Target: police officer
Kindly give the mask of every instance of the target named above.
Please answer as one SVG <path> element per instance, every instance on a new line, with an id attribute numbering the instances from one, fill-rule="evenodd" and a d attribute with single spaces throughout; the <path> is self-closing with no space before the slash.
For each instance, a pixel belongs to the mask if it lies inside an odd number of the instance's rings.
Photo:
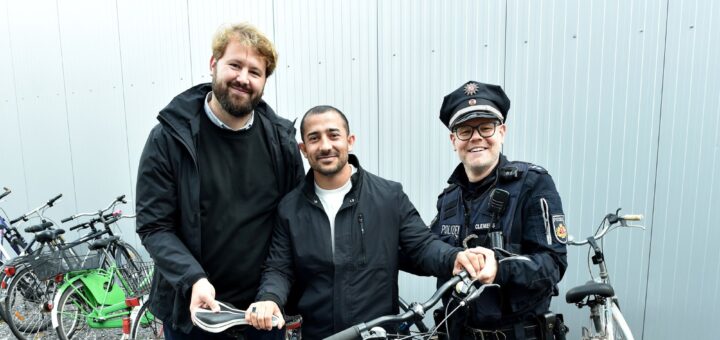
<path id="1" fill-rule="evenodd" d="M 562 316 L 548 312 L 551 297 L 557 295 L 557 284 L 563 276 L 567 266 L 566 251 L 567 232 L 561 200 L 551 177 L 544 168 L 527 162 L 508 161 L 501 151 L 507 129 L 506 123 L 510 101 L 500 86 L 469 81 L 445 97 L 440 112 L 440 119 L 450 130 L 450 141 L 461 161 L 448 180 L 449 185 L 439 196 L 437 203 L 438 213 L 430 228 L 444 241 L 454 246 L 481 247 L 493 250 L 486 259 L 487 265 L 496 265 L 496 272 L 483 282 L 500 284 L 500 288 L 487 290 L 469 307 L 461 309 L 450 317 L 450 339 L 543 339 L 564 338 L 564 332 L 556 331 L 564 328 L 561 322 Z M 448 298 L 444 301 L 451 311 L 458 305 Z M 439 278 L 439 286 L 449 278 Z"/>

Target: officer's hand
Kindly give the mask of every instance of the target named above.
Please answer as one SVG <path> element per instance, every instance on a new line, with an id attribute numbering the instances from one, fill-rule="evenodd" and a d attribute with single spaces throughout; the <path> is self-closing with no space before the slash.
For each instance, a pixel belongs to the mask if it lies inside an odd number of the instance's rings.
<path id="1" fill-rule="evenodd" d="M 250 304 L 245 314 L 245 320 L 257 329 L 266 330 L 272 330 L 272 316 L 274 315 L 280 320 L 276 328 L 281 329 L 284 325 L 284 319 L 279 307 L 274 301 L 261 301 Z"/>
<path id="2" fill-rule="evenodd" d="M 202 278 L 193 284 L 190 305 L 190 311 L 193 316 L 198 308 L 210 309 L 214 312 L 219 312 L 220 309 L 219 306 L 215 300 L 215 291 L 214 287 L 206 278 Z"/>
<path id="3" fill-rule="evenodd" d="M 454 264 L 453 271 L 453 276 L 463 270 L 467 271 L 469 275 L 474 279 L 478 273 L 484 265 L 484 260 L 482 256 L 472 252 L 466 250 L 457 254 Z"/>
<path id="4" fill-rule="evenodd" d="M 483 259 L 484 264 L 480 270 L 476 279 L 484 284 L 489 284 L 494 282 L 497 273 L 498 265 L 495 255 L 494 251 L 490 249 L 482 247 L 477 247 L 466 250 L 484 258 Z"/>

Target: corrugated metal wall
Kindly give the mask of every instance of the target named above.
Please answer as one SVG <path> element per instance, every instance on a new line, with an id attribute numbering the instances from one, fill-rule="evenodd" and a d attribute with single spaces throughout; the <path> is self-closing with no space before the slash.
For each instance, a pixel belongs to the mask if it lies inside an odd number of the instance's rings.
<path id="1" fill-rule="evenodd" d="M 401 182 L 427 222 L 434 216 L 434 200 L 457 161 L 444 128 L 436 117 L 443 96 L 468 79 L 502 84 L 512 100 L 505 151 L 509 158 L 531 161 L 549 168 L 562 195 L 571 233 L 577 237 L 588 236 L 604 214 L 622 206 L 626 212 L 645 213 L 647 230 L 621 230 L 607 237 L 607 259 L 624 312 L 638 339 L 713 338 L 710 325 L 720 310 L 720 266 L 713 241 L 720 237 L 712 219 L 714 205 L 720 203 L 720 180 L 717 175 L 720 158 L 720 26 L 720 6 L 712 1 L 410 1 L 290 1 L 136 1 L 21 1 L 0 0 L 0 184 L 15 191 L 1 206 L 14 218 L 61 191 L 66 197 L 49 215 L 60 218 L 78 211 L 96 210 L 120 192 L 133 196 L 138 157 L 156 114 L 172 96 L 193 84 L 209 81 L 210 35 L 222 21 L 249 20 L 271 36 L 281 54 L 277 70 L 267 83 L 265 98 L 281 115 L 293 119 L 317 103 L 338 106 L 347 114 L 358 141 L 355 151 L 368 170 Z M 561 294 L 588 279 L 585 249 L 570 249 L 570 267 L 561 285 Z M 433 289 L 433 279 L 402 275 L 401 294 L 411 300 L 424 300 Z M 564 312 L 576 338 L 588 314 L 564 303 L 562 296 L 553 303 L 553 309 Z M 137 241 L 130 224 L 123 225 L 127 236 Z"/>

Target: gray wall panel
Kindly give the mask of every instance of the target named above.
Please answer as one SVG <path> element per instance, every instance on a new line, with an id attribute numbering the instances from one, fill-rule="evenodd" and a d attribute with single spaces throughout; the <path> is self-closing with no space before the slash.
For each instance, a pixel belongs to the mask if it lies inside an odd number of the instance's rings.
<path id="1" fill-rule="evenodd" d="M 377 48 L 375 41 L 377 33 L 376 2 L 358 1 L 312 1 L 308 2 L 280 1 L 275 5 L 276 31 L 276 45 L 281 54 L 277 74 L 278 104 L 275 109 L 290 119 L 298 119 L 296 126 L 299 134 L 300 120 L 306 111 L 316 105 L 331 105 L 337 107 L 347 115 L 352 133 L 357 132 L 354 153 L 358 155 L 362 166 L 371 172 L 377 172 L 378 160 L 377 71 Z"/>
<path id="2" fill-rule="evenodd" d="M 570 234 L 582 239 L 592 234 L 603 215 L 622 206 L 624 213 L 645 213 L 648 219 L 641 224 L 652 226 L 652 198 L 654 187 L 656 145 L 660 103 L 665 10 L 664 5 L 652 1 L 623 4 L 617 1 L 569 3 L 549 1 L 528 3 L 512 0 L 508 5 L 507 56 L 506 88 L 514 104 L 509 119 L 505 151 L 510 158 L 531 161 L 546 167 L 552 174 L 562 198 Z M 631 328 L 639 332 L 643 328 L 650 234 L 639 230 L 619 230 L 606 237 L 607 262 L 613 282 Z M 587 248 L 571 247 L 568 256 L 569 268 L 560 287 L 562 297 L 554 302 L 553 309 L 564 312 L 570 325 L 587 324 L 587 310 L 580 311 L 564 302 L 564 295 L 567 290 L 590 279 L 587 267 Z M 579 337 L 578 327 L 573 327 L 570 337 Z"/>
<path id="3" fill-rule="evenodd" d="M 58 14 L 65 81 L 65 91 L 69 137 L 76 197 L 77 212 L 93 211 L 104 207 L 117 196 L 124 194 L 130 197 L 132 193 L 128 154 L 126 122 L 122 92 L 122 79 L 116 5 L 114 1 L 86 1 L 59 2 Z M 139 245 L 139 241 L 135 235 L 133 226 L 126 227 L 125 233 L 134 244 Z M 77 21 L 77 13 L 85 11 L 95 14 Z M 132 206 L 125 206 L 124 211 L 133 211 Z M 78 236 L 86 232 L 70 233 Z M 100 64 L 95 60 L 104 60 Z"/>
<path id="4" fill-rule="evenodd" d="M 24 171 L 27 178 L 25 190 L 27 194 L 29 207 L 35 207 L 59 193 L 64 193 L 63 201 L 47 213 L 49 217 L 67 215 L 75 210 L 75 189 L 70 152 L 63 66 L 57 7 L 53 4 L 40 1 L 7 2 L 7 15 L 11 48 L 10 52 L 14 73 L 14 83 L 16 94 L 19 131 Z M 10 215 L 21 215 L 20 211 Z"/>
<path id="5" fill-rule="evenodd" d="M 0 53 L 0 154 L 2 165 L 0 169 L 0 186 L 10 188 L 14 192 L 4 200 L 1 207 L 11 216 L 2 215 L 7 219 L 12 219 L 20 215 L 28 209 L 28 200 L 26 186 L 25 165 L 23 159 L 22 143 L 18 119 L 17 93 L 14 85 L 15 71 L 13 66 L 12 49 L 10 38 L 9 25 L 0 25 L 0 49 L 6 53 Z M 7 1 L 3 0 L 0 4 L 0 23 L 8 23 Z"/>
<path id="6" fill-rule="evenodd" d="M 120 47 L 122 100 L 126 123 L 129 164 L 127 170 L 130 174 L 131 180 L 130 197 L 134 198 L 137 168 L 141 152 L 151 128 L 157 124 L 156 115 L 177 94 L 191 85 L 190 58 L 187 19 L 187 7 L 175 1 L 118 1 L 117 6 L 117 38 Z"/>
<path id="7" fill-rule="evenodd" d="M 657 186 L 648 289 L 645 338 L 686 338 L 703 339 L 715 337 L 711 324 L 717 319 L 719 278 L 715 242 L 720 236 L 715 217 L 714 210 L 720 200 L 719 179 L 716 169 L 720 156 L 720 130 L 720 104 L 717 97 L 720 92 L 720 51 L 717 47 L 720 42 L 719 30 L 720 8 L 716 2 L 670 2 L 668 21 L 665 75 L 659 143 Z"/>

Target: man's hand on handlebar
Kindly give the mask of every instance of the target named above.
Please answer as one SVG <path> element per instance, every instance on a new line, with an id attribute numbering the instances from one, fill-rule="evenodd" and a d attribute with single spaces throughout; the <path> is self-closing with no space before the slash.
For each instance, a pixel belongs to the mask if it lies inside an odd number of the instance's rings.
<path id="1" fill-rule="evenodd" d="M 193 316 L 198 308 L 210 309 L 214 312 L 219 312 L 220 308 L 215 299 L 215 290 L 213 285 L 206 278 L 202 278 L 193 284 L 190 305 L 190 311 Z"/>
<path id="2" fill-rule="evenodd" d="M 451 274 L 455 275 L 464 270 L 466 271 L 471 278 L 475 279 L 478 274 L 485 265 L 485 260 L 482 256 L 468 250 L 459 252 L 455 259 L 453 270 Z"/>
<path id="3" fill-rule="evenodd" d="M 284 319 L 281 311 L 278 305 L 272 301 L 260 301 L 251 304 L 246 311 L 245 316 L 246 321 L 254 327 L 261 330 L 270 330 L 273 328 L 272 321 L 272 315 L 276 316 L 279 321 L 276 328 L 281 329 L 284 325 Z"/>
<path id="4" fill-rule="evenodd" d="M 490 284 L 494 282 L 497 273 L 498 267 L 498 263 L 495 257 L 495 252 L 491 249 L 480 247 L 476 247 L 474 248 L 469 248 L 467 251 L 477 255 L 483 259 L 482 262 L 483 264 L 477 276 L 478 277 L 472 277 L 484 284 Z"/>

